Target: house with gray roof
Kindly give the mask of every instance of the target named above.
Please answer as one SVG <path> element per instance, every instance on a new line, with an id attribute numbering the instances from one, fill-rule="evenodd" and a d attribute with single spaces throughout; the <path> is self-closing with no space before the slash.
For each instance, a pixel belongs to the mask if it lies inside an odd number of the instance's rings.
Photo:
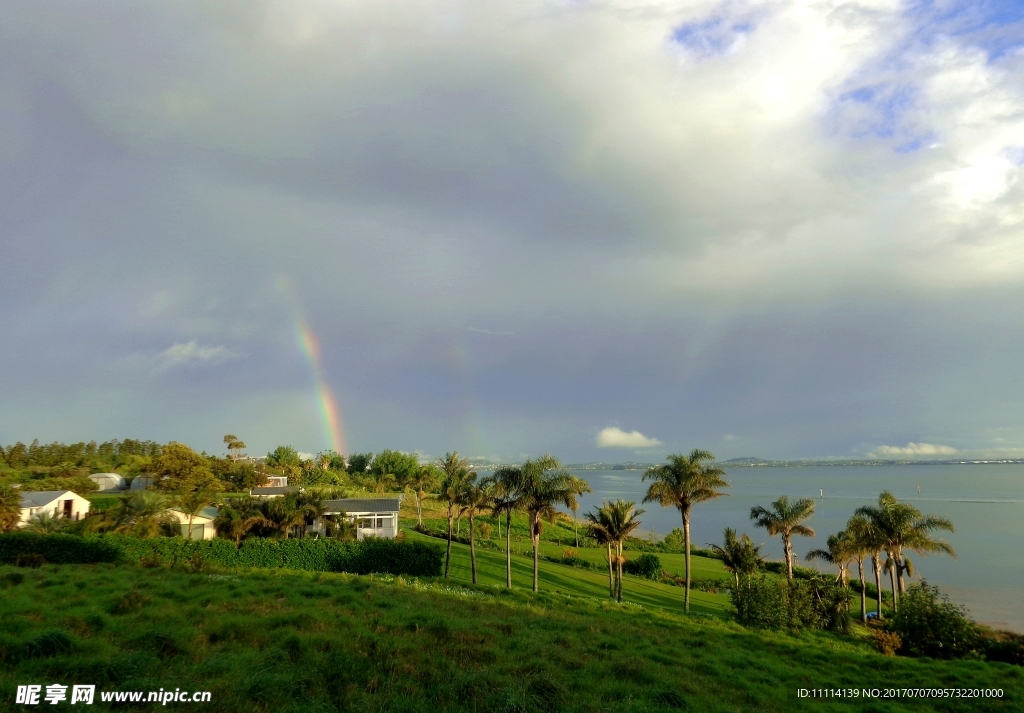
<path id="1" fill-rule="evenodd" d="M 78 520 L 84 517 L 89 513 L 91 506 L 90 501 L 71 491 L 50 491 L 22 492 L 20 502 L 21 515 L 18 527 L 26 526 L 32 518 L 46 513 L 55 518 L 64 518 Z"/>
<path id="2" fill-rule="evenodd" d="M 324 517 L 316 519 L 309 529 L 310 532 L 324 533 L 326 529 L 325 517 L 344 517 L 355 522 L 357 529 L 357 539 L 369 537 L 394 538 L 398 533 L 398 515 L 404 495 L 387 497 L 347 498 L 323 501 Z"/>

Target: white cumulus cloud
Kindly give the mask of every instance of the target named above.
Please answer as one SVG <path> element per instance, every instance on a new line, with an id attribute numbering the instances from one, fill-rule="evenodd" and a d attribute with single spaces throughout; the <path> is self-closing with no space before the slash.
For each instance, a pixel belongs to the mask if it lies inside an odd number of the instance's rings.
<path id="1" fill-rule="evenodd" d="M 205 364 L 216 365 L 237 357 L 238 355 L 224 346 L 203 346 L 193 340 L 187 343 L 176 343 L 156 356 L 154 359 L 156 371 L 162 371 L 176 366 L 188 364 Z"/>
<path id="2" fill-rule="evenodd" d="M 636 430 L 627 432 L 618 427 L 606 427 L 599 432 L 596 438 L 596 445 L 601 448 L 648 448 L 663 445 L 660 440 L 648 437 Z"/>
<path id="3" fill-rule="evenodd" d="M 940 456 L 953 455 L 959 452 L 955 448 L 940 444 L 918 443 L 909 442 L 905 447 L 883 445 L 876 449 L 872 455 L 883 456 L 901 456 L 905 457 L 922 456 Z"/>

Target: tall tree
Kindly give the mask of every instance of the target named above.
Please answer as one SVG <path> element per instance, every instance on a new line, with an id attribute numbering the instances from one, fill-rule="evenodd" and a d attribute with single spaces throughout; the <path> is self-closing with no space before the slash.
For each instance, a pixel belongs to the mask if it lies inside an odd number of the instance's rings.
<path id="1" fill-rule="evenodd" d="M 404 485 L 413 491 L 416 498 L 417 515 L 418 525 L 422 526 L 423 522 L 422 515 L 422 503 L 427 493 L 437 487 L 441 480 L 441 475 L 437 467 L 433 464 L 424 464 L 418 466 L 415 472 L 407 478 Z"/>
<path id="2" fill-rule="evenodd" d="M 610 542 L 615 551 L 614 556 L 616 568 L 616 574 L 613 590 L 613 596 L 618 602 L 622 602 L 622 586 L 624 557 L 623 552 L 624 541 L 642 524 L 637 518 L 645 512 L 644 510 L 635 510 L 635 503 L 621 500 L 617 500 L 605 504 L 594 513 L 588 513 L 587 518 L 600 539 L 605 538 Z"/>
<path id="3" fill-rule="evenodd" d="M 533 591 L 537 593 L 539 586 L 539 543 L 544 521 L 555 522 L 558 512 L 555 506 L 560 504 L 571 509 L 574 505 L 578 496 L 585 492 L 592 492 L 586 481 L 574 476 L 563 468 L 558 460 L 549 454 L 535 460 L 528 460 L 521 466 L 520 499 L 522 511 L 528 515 L 531 539 L 533 546 Z"/>
<path id="4" fill-rule="evenodd" d="M 230 460 L 236 461 L 244 457 L 244 451 L 246 447 L 246 444 L 233 434 L 228 434 L 224 436 L 223 440 L 227 447 Z"/>
<path id="5" fill-rule="evenodd" d="M 868 517 L 883 543 L 883 549 L 888 553 L 893 569 L 891 575 L 898 584 L 899 595 L 906 592 L 904 574 L 914 575 L 914 564 L 904 552 L 908 549 L 922 555 L 939 552 L 956 557 L 955 551 L 947 542 L 933 538 L 932 533 L 939 530 L 953 532 L 955 528 L 949 519 L 924 514 L 912 505 L 900 501 L 887 490 L 879 495 L 878 506 L 865 506 L 858 509 L 857 513 Z M 896 592 L 894 588 L 894 607 L 898 606 Z"/>
<path id="6" fill-rule="evenodd" d="M 183 444 L 173 442 L 165 446 L 161 454 L 154 462 L 154 473 L 156 477 L 156 485 L 164 491 L 182 492 L 188 490 L 215 489 L 218 484 L 211 471 L 208 459 Z"/>
<path id="7" fill-rule="evenodd" d="M 598 543 L 606 546 L 606 555 L 608 567 L 609 585 L 609 596 L 614 599 L 616 594 L 615 567 L 615 555 L 613 551 L 613 543 L 614 539 L 609 522 L 610 516 L 606 502 L 600 508 L 590 513 L 585 513 L 585 517 L 588 521 L 588 527 L 591 535 Z"/>
<path id="8" fill-rule="evenodd" d="M 503 514 L 506 521 L 505 533 L 506 537 L 506 587 L 512 588 L 511 547 L 510 549 L 512 513 L 521 510 L 521 491 L 522 469 L 517 466 L 500 466 L 492 474 L 484 479 L 491 489 L 492 495 L 492 513 L 497 517 L 500 529 L 500 519 Z"/>
<path id="9" fill-rule="evenodd" d="M 745 533 L 737 539 L 735 529 L 726 527 L 724 531 L 723 545 L 709 544 L 710 548 L 720 557 L 726 570 L 733 574 L 735 585 L 739 586 L 741 576 L 747 577 L 755 573 L 763 564 L 763 560 L 760 555 L 760 545 L 755 545 L 750 537 Z"/>
<path id="10" fill-rule="evenodd" d="M 864 560 L 865 556 L 871 556 L 876 567 L 876 589 L 878 589 L 878 617 L 882 614 L 881 603 L 879 573 L 877 569 L 877 553 L 881 546 L 876 533 L 869 518 L 862 514 L 856 514 L 848 520 L 845 530 L 848 536 L 851 555 L 857 563 L 860 583 L 861 605 L 861 621 L 866 623 L 867 619 L 866 590 L 866 582 L 864 574 Z"/>
<path id="11" fill-rule="evenodd" d="M 720 490 L 730 486 L 724 479 L 725 471 L 714 465 L 714 455 L 707 450 L 695 449 L 688 454 L 673 454 L 668 456 L 666 463 L 648 469 L 642 479 L 651 481 L 643 502 L 657 502 L 664 507 L 677 507 L 683 519 L 685 570 L 684 609 L 690 611 L 691 555 L 690 515 L 693 505 L 727 495 Z"/>
<path id="12" fill-rule="evenodd" d="M 814 500 L 803 498 L 790 502 L 787 496 L 783 496 L 771 504 L 772 510 L 757 505 L 750 510 L 750 516 L 757 526 L 765 528 L 770 536 L 780 535 L 783 543 L 787 572 L 789 583 L 793 582 L 793 565 L 792 536 L 797 535 L 811 537 L 815 535 L 814 530 L 802 523 L 813 515 L 815 504 Z"/>
<path id="13" fill-rule="evenodd" d="M 477 583 L 477 570 L 475 552 L 475 517 L 489 507 L 492 502 L 491 489 L 485 484 L 470 484 L 463 489 L 459 498 L 460 513 L 469 517 L 470 548 L 471 560 L 471 577 L 473 585 Z"/>
<path id="14" fill-rule="evenodd" d="M 21 517 L 21 495 L 15 490 L 3 484 L 0 488 L 0 532 L 8 532 L 17 528 Z"/>
<path id="15" fill-rule="evenodd" d="M 446 504 L 447 512 L 447 545 L 444 575 L 445 579 L 449 576 L 454 520 L 463 491 L 477 478 L 476 474 L 470 470 L 468 459 L 460 458 L 459 452 L 452 452 L 437 460 L 437 465 L 443 474 L 437 498 Z"/>

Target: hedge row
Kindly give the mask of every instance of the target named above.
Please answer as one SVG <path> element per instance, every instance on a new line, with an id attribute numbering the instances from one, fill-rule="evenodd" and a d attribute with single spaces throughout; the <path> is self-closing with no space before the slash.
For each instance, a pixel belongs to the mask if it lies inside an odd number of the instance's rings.
<path id="1" fill-rule="evenodd" d="M 246 540 L 237 548 L 230 540 L 220 539 L 197 541 L 178 537 L 136 538 L 120 535 L 109 535 L 82 537 L 64 534 L 41 534 L 18 532 L 0 535 L 0 562 L 10 563 L 21 554 L 43 554 L 48 562 L 63 564 L 109 562 L 176 564 L 202 562 L 219 567 L 277 568 L 362 574 L 377 573 L 417 576 L 439 576 L 442 571 L 443 550 L 435 545 L 380 539 L 368 539 L 356 542 L 342 542 L 324 539 Z"/>

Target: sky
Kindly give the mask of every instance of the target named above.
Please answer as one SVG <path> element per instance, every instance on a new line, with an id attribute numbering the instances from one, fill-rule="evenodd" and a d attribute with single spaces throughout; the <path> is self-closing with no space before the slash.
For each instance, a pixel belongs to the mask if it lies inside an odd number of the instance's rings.
<path id="1" fill-rule="evenodd" d="M 652 462 L 698 446 L 726 458 L 1024 457 L 1024 10 L 1019 2 L 800 2 L 341 1 L 14 2 L 0 16 L 0 442 L 141 438 L 221 452 L 223 434 L 237 434 L 255 455 L 286 444 L 305 452 L 402 450 L 432 457 L 449 451 L 506 462 L 550 452 L 567 462 Z"/>

